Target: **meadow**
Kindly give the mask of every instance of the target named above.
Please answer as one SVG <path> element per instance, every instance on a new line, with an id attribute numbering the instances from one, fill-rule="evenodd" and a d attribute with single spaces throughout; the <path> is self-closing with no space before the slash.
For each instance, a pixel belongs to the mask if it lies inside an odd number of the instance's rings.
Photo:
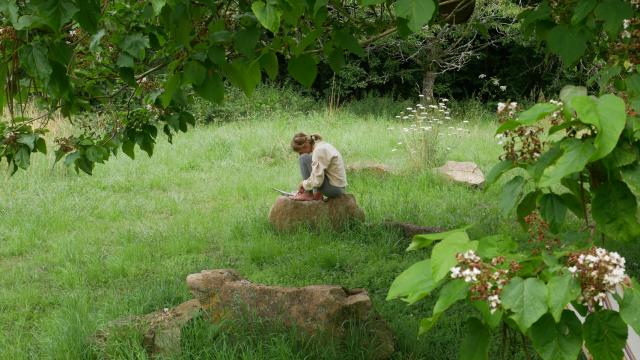
<path id="1" fill-rule="evenodd" d="M 185 282 L 186 275 L 205 269 L 234 268 L 251 282 L 287 286 L 330 284 L 367 288 L 377 311 L 389 322 L 397 337 L 396 359 L 456 359 L 465 319 L 475 311 L 462 305 L 452 308 L 430 333 L 417 339 L 418 320 L 429 315 L 432 299 L 408 307 L 401 301 L 384 301 L 392 280 L 407 267 L 426 256 L 426 252 L 405 252 L 409 240 L 382 224 L 386 219 L 449 228 L 473 224 L 469 231 L 472 238 L 507 231 L 522 241 L 527 237 L 512 216 L 503 217 L 498 209 L 498 186 L 485 191 L 453 183 L 410 161 L 407 152 L 398 148 L 399 128 L 406 126 L 394 116 L 405 105 L 374 99 L 329 111 L 320 104 L 297 110 L 297 104 L 277 105 L 286 97 L 261 102 L 241 100 L 230 109 L 239 115 L 232 121 L 210 121 L 174 138 L 173 145 L 159 139 L 153 158 L 137 149 L 135 162 L 120 153 L 118 158 L 96 168 L 93 176 L 79 175 L 60 164 L 53 166 L 53 156 L 37 158 L 29 169 L 12 176 L 5 172 L 0 195 L 0 359 L 146 358 L 135 332 L 100 350 L 91 341 L 96 331 L 112 320 L 176 305 L 190 298 Z M 342 152 L 347 164 L 371 162 L 385 164 L 394 169 L 392 173 L 349 172 L 349 189 L 366 213 L 366 222 L 342 232 L 300 230 L 293 233 L 277 233 L 268 225 L 267 214 L 277 195 L 271 188 L 294 189 L 299 181 L 297 157 L 289 148 L 290 137 L 297 131 L 319 133 Z M 239 327 L 224 329 L 198 323 L 184 335 L 184 358 L 266 359 L 367 358 L 366 349 L 342 344 L 328 349 L 278 330 L 251 333 Z M 452 104 L 452 126 L 469 129 L 466 135 L 443 135 L 438 146 L 446 152 L 446 160 L 474 161 L 487 173 L 502 151 L 494 136 L 497 121 L 490 112 L 464 104 Z M 630 262 L 628 271 L 636 276 L 637 264 Z M 525 358 L 519 352 L 512 358 Z"/>

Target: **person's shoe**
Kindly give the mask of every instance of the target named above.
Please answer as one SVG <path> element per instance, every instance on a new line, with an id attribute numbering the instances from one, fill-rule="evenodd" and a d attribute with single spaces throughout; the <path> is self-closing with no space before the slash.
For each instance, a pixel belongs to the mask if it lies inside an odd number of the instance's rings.
<path id="1" fill-rule="evenodd" d="M 314 200 L 314 196 L 312 193 L 308 192 L 302 192 L 304 193 L 299 193 L 294 196 L 291 197 L 292 200 L 299 201 L 310 201 Z"/>

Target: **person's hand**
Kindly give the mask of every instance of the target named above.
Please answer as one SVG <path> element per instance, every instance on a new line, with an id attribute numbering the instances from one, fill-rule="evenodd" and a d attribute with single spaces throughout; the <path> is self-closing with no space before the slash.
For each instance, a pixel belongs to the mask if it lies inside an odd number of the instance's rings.
<path id="1" fill-rule="evenodd" d="M 297 194 L 300 194 L 305 193 L 305 190 L 302 184 L 300 184 L 298 190 Z"/>

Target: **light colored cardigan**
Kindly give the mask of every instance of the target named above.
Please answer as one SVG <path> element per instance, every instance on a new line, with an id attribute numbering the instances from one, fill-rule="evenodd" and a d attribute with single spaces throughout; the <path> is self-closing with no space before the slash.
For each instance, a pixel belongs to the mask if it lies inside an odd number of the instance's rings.
<path id="1" fill-rule="evenodd" d="M 314 188 L 319 188 L 323 183 L 326 176 L 330 184 L 336 187 L 347 187 L 346 173 L 343 159 L 339 151 L 332 145 L 323 141 L 321 141 L 314 144 L 314 148 L 312 154 L 312 168 L 310 177 L 302 182 L 304 189 L 308 191 Z"/>

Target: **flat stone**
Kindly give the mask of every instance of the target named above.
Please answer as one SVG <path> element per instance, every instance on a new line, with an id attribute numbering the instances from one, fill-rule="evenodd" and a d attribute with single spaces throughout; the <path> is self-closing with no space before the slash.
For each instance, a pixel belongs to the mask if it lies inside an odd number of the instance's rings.
<path id="1" fill-rule="evenodd" d="M 330 199 L 326 202 L 322 201 L 296 201 L 284 196 L 280 196 L 276 201 L 272 207 L 269 214 L 269 221 L 277 230 L 284 231 L 291 230 L 303 224 L 318 228 L 324 224 L 328 224 L 335 229 L 340 229 L 350 222 L 355 221 L 364 221 L 365 216 L 363 210 L 357 205 L 354 197 L 350 194 L 346 194 L 336 198 Z"/>
<path id="2" fill-rule="evenodd" d="M 357 162 L 353 163 L 346 167 L 347 172 L 368 172 L 380 175 L 391 173 L 393 170 L 391 167 L 385 164 L 374 163 L 364 162 Z"/>
<path id="3" fill-rule="evenodd" d="M 485 180 L 484 174 L 477 164 L 470 162 L 465 162 L 447 161 L 445 165 L 435 170 L 443 174 L 452 180 L 457 182 L 464 183 L 475 186 L 481 186 Z"/>
<path id="4" fill-rule="evenodd" d="M 311 335 L 319 333 L 328 334 L 339 340 L 346 335 L 344 325 L 349 322 L 364 324 L 371 339 L 369 346 L 375 347 L 378 360 L 390 357 L 394 350 L 394 341 L 393 334 L 385 322 L 373 310 L 371 300 L 364 289 L 349 289 L 334 285 L 313 285 L 299 288 L 272 286 L 254 284 L 247 280 L 240 278 L 236 271 L 225 269 L 219 270 L 205 270 L 197 274 L 192 274 L 187 277 L 187 284 L 194 297 L 200 301 L 200 305 L 216 320 L 225 319 L 257 319 L 277 321 L 289 326 L 293 326 Z"/>

